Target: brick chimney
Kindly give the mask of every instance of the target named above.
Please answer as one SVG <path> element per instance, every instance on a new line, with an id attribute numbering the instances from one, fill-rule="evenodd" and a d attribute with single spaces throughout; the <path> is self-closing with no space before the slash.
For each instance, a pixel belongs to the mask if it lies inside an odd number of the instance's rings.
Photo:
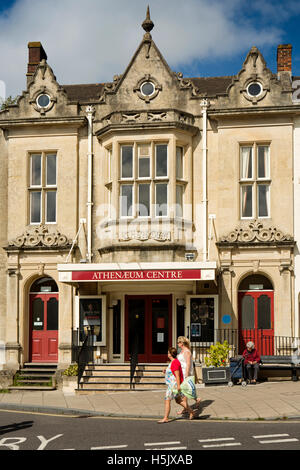
<path id="1" fill-rule="evenodd" d="M 28 64 L 28 68 L 26 76 L 27 76 L 27 85 L 29 84 L 39 64 L 43 59 L 47 60 L 47 56 L 45 51 L 41 43 L 39 42 L 29 42 L 28 45 L 29 53 Z"/>
<path id="2" fill-rule="evenodd" d="M 277 73 L 284 72 L 289 72 L 291 75 L 292 69 L 292 45 L 290 44 L 282 44 L 284 45 L 279 45 L 277 49 Z"/>

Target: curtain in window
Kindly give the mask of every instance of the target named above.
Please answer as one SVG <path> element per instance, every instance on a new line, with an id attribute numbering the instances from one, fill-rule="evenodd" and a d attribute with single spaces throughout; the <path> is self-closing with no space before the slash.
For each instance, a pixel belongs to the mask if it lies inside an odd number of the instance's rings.
<path id="1" fill-rule="evenodd" d="M 252 177 L 252 147 L 242 147 L 241 150 L 241 179 L 251 179 Z"/>

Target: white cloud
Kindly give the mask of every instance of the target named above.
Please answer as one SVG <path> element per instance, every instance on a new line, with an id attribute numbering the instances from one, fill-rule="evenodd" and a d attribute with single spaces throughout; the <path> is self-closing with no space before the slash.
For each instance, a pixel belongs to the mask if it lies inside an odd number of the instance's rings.
<path id="1" fill-rule="evenodd" d="M 0 79 L 5 81 L 7 88 L 7 94 L 17 95 L 26 87 L 27 43 L 31 41 L 41 41 L 48 55 L 48 62 L 61 84 L 74 83 L 92 83 L 112 80 L 113 76 L 124 71 L 140 42 L 144 32 L 140 26 L 145 17 L 147 4 L 150 3 L 151 17 L 155 25 L 152 35 L 154 40 L 169 64 L 175 70 L 180 70 L 180 65 L 186 65 L 198 59 L 232 57 L 242 51 L 248 51 L 254 44 L 260 47 L 278 44 L 282 31 L 271 26 L 257 27 L 256 22 L 243 17 L 242 10 L 243 0 L 110 0 L 18 0 L 8 15 L 0 17 L 0 60 L 1 66 Z"/>

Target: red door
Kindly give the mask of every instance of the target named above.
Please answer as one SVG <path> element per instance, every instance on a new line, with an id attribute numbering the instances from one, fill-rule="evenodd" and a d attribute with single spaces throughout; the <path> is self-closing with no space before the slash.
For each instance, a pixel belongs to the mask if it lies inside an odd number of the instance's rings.
<path id="1" fill-rule="evenodd" d="M 242 353 L 245 348 L 248 341 L 254 341 L 256 348 L 261 355 L 274 355 L 274 291 L 248 291 L 246 292 L 239 292 L 239 321 L 240 343 L 240 353 Z"/>
<path id="2" fill-rule="evenodd" d="M 31 362 L 58 362 L 58 294 L 30 294 L 30 319 L 31 331 L 30 352 Z"/>
<path id="3" fill-rule="evenodd" d="M 139 363 L 166 362 L 168 349 L 172 344 L 172 296 L 126 296 L 125 301 L 125 360 L 129 362 L 133 346 L 137 344 L 138 352 L 138 359 Z"/>

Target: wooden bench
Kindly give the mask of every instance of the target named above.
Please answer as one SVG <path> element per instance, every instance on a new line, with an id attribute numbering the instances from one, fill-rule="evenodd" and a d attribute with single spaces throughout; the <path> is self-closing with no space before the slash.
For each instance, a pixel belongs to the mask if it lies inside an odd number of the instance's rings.
<path id="1" fill-rule="evenodd" d="M 260 370 L 291 370 L 291 381 L 297 381 L 298 379 L 297 370 L 300 370 L 300 364 L 293 363 L 293 359 L 291 355 L 287 356 L 261 356 L 262 363 L 260 365 Z"/>

